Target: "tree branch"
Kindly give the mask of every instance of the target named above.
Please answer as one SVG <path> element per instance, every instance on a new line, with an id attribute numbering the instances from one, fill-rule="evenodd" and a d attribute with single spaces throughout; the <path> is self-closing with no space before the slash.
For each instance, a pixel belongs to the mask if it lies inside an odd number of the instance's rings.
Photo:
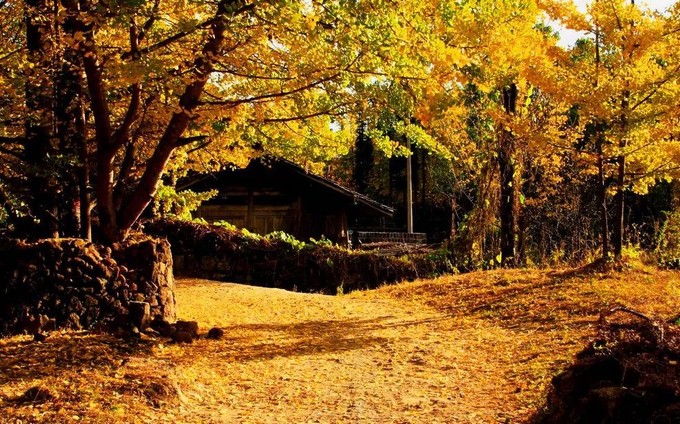
<path id="1" fill-rule="evenodd" d="M 139 83 L 136 83 L 131 86 L 131 96 L 129 105 L 124 118 L 117 130 L 113 134 L 113 143 L 112 148 L 114 151 L 121 147 L 129 138 L 130 129 L 139 116 L 139 110 L 141 102 L 141 87 Z"/>
<path id="2" fill-rule="evenodd" d="M 295 121 L 308 119 L 321 116 L 339 116 L 343 114 L 340 112 L 336 113 L 332 113 L 332 112 L 348 105 L 348 103 L 344 103 L 327 109 L 311 113 L 304 115 L 276 118 L 268 118 L 258 122 L 268 123 L 283 123 Z M 254 120 L 251 122 L 255 123 L 259 121 Z"/>
<path id="3" fill-rule="evenodd" d="M 209 137 L 206 135 L 202 135 L 198 136 L 186 137 L 181 137 L 177 140 L 176 145 L 178 147 L 182 147 L 197 141 L 203 141 L 207 139 Z"/>
<path id="4" fill-rule="evenodd" d="M 18 159 L 23 161 L 25 159 L 23 155 L 19 152 L 0 146 L 0 153 L 3 153 L 14 157 Z"/>
<path id="5" fill-rule="evenodd" d="M 23 46 L 7 53 L 4 55 L 0 57 L 0 61 L 3 61 L 20 52 L 26 49 Z"/>
<path id="6" fill-rule="evenodd" d="M 127 60 L 131 59 L 135 60 L 138 59 L 143 55 L 150 53 L 174 43 L 194 33 L 199 30 L 210 28 L 221 18 L 217 16 L 203 22 L 188 30 L 177 33 L 148 47 L 135 51 L 129 51 L 122 54 L 120 59 Z M 254 4 L 248 4 L 235 11 L 233 15 L 235 16 L 250 10 L 254 9 Z"/>
<path id="7" fill-rule="evenodd" d="M 646 96 L 634 104 L 630 109 L 632 111 L 636 110 L 640 106 L 648 100 L 661 89 L 661 87 L 672 79 L 677 76 L 678 72 L 680 72 L 680 64 L 664 79 L 656 83 L 654 89 Z"/>
<path id="8" fill-rule="evenodd" d="M 151 201 L 157 189 L 158 182 L 172 153 L 177 146 L 178 141 L 188 126 L 194 111 L 198 106 L 200 98 L 214 68 L 215 62 L 224 47 L 226 28 L 226 18 L 243 12 L 252 9 L 253 5 L 242 6 L 234 11 L 234 7 L 240 4 L 240 0 L 221 0 L 211 24 L 211 36 L 194 62 L 195 76 L 192 82 L 187 85 L 180 99 L 179 104 L 181 111 L 173 114 L 156 148 L 148 161 L 144 172 L 139 183 L 126 204 L 121 206 L 118 223 L 119 231 L 127 232 Z"/>
<path id="9" fill-rule="evenodd" d="M 328 77 L 321 79 L 300 87 L 287 91 L 283 91 L 276 93 L 271 93 L 234 100 L 206 101 L 198 103 L 201 105 L 222 106 L 234 107 L 243 104 L 259 102 L 265 100 L 269 100 L 287 96 L 308 90 L 336 78 L 340 75 L 340 71 Z"/>
<path id="10" fill-rule="evenodd" d="M 289 81 L 295 78 L 289 77 L 277 77 L 265 75 L 246 74 L 235 71 L 224 69 L 217 69 L 217 68 L 213 71 L 217 73 L 222 73 L 249 79 L 274 80 L 275 81 Z"/>
<path id="11" fill-rule="evenodd" d="M 146 35 L 151 29 L 158 18 L 158 14 L 160 2 L 160 0 L 155 0 L 154 5 L 152 10 L 152 14 L 142 27 L 137 38 L 137 43 L 140 43 L 144 39 Z"/>

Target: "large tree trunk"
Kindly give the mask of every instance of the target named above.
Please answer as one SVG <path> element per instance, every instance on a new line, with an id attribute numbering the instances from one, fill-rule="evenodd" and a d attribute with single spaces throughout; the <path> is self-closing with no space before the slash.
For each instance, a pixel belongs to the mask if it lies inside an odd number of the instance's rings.
<path id="1" fill-rule="evenodd" d="M 500 136 L 499 145 L 498 160 L 500 172 L 500 227 L 501 257 L 503 266 L 510 266 L 514 265 L 516 254 L 515 242 L 516 228 L 516 219 L 515 208 L 516 198 L 515 169 L 515 141 L 514 136 L 511 131 L 504 128 L 499 131 Z M 517 85 L 511 84 L 510 86 L 503 88 L 503 106 L 506 114 L 513 115 L 516 113 Z"/>
<path id="2" fill-rule="evenodd" d="M 236 11 L 236 6 L 240 4 L 238 0 L 223 0 L 218 4 L 216 14 L 210 25 L 210 37 L 193 64 L 193 80 L 188 83 L 179 101 L 179 111 L 173 114 L 154 151 L 146 163 L 141 179 L 128 198 L 122 199 L 119 206 L 114 201 L 114 159 L 117 153 L 130 142 L 130 128 L 137 119 L 140 105 L 140 84 L 132 84 L 130 104 L 123 120 L 114 132 L 110 116 L 106 84 L 95 36 L 95 21 L 89 18 L 85 21 L 85 14 L 79 12 L 79 4 L 74 0 L 62 0 L 71 14 L 79 17 L 84 40 L 79 44 L 79 48 L 85 72 L 95 130 L 97 166 L 96 170 L 95 191 L 100 233 L 104 242 L 113 243 L 121 241 L 127 237 L 129 231 L 152 200 L 163 172 L 174 150 L 181 145 L 181 137 L 189 125 L 204 89 L 213 70 L 215 61 L 220 55 L 224 42 L 227 16 Z M 131 31 L 131 47 L 134 53 L 136 46 L 135 33 Z"/>
<path id="3" fill-rule="evenodd" d="M 75 171 L 70 165 L 66 165 L 60 174 L 63 175 L 60 203 L 60 215 L 63 229 L 62 234 L 71 237 L 82 237 L 89 238 L 89 210 L 84 212 L 84 207 L 89 208 L 87 180 L 86 129 L 83 104 L 83 77 L 82 62 L 77 51 L 67 47 L 64 51 L 62 58 L 62 66 L 57 81 L 57 99 L 55 111 L 60 154 L 67 159 L 66 164 L 76 164 Z M 79 27 L 75 16 L 69 15 L 65 18 L 62 28 L 64 36 L 73 37 Z"/>
<path id="4" fill-rule="evenodd" d="M 53 3 L 46 0 L 26 0 L 25 6 L 26 39 L 28 67 L 26 82 L 26 106 L 29 111 L 26 127 L 24 154 L 29 180 L 29 208 L 36 223 L 34 237 L 58 237 L 57 183 L 58 179 L 54 165 L 56 149 L 52 126 L 54 117 L 53 112 L 53 76 L 48 71 L 52 67 L 54 25 L 53 20 Z"/>

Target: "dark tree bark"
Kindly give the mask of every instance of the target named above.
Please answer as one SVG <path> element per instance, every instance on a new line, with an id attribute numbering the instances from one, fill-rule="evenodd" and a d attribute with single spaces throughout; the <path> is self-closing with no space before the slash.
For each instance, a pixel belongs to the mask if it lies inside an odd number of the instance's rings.
<path id="1" fill-rule="evenodd" d="M 53 160 L 56 150 L 52 129 L 54 105 L 52 88 L 53 76 L 48 73 L 52 66 L 54 24 L 53 19 L 53 3 L 46 0 L 25 0 L 25 12 L 27 58 L 30 65 L 26 80 L 26 107 L 30 111 L 26 124 L 24 154 L 29 193 L 28 200 L 30 211 L 35 221 L 33 237 L 58 237 L 57 182 L 57 177 Z"/>
<path id="2" fill-rule="evenodd" d="M 620 118 L 621 133 L 618 147 L 620 150 L 617 160 L 616 189 L 616 193 L 614 199 L 614 218 L 612 246 L 615 259 L 620 260 L 622 256 L 622 252 L 624 240 L 624 232 L 625 224 L 624 220 L 625 206 L 626 164 L 626 158 L 624 150 L 627 144 L 625 135 L 627 130 L 628 124 L 629 92 L 625 90 L 621 103 L 622 112 Z"/>
<path id="3" fill-rule="evenodd" d="M 516 233 L 516 216 L 515 212 L 516 194 L 515 173 L 515 139 L 511 131 L 503 128 L 500 132 L 498 159 L 500 174 L 500 234 L 502 266 L 514 266 L 516 255 L 515 239 Z M 514 115 L 516 111 L 516 101 L 518 92 L 516 84 L 512 84 L 502 89 L 504 111 L 509 115 Z"/>
<path id="4" fill-rule="evenodd" d="M 374 155 L 374 148 L 371 140 L 366 133 L 366 124 L 361 122 L 357 131 L 357 137 L 355 143 L 355 160 L 353 172 L 353 178 L 356 189 L 359 193 L 366 194 L 369 188 L 368 183 L 371 171 L 373 167 Z"/>
<path id="5" fill-rule="evenodd" d="M 603 144 L 603 136 L 601 130 L 597 131 L 596 138 L 597 163 L 598 169 L 598 181 L 599 207 L 601 231 L 601 237 L 602 259 L 606 261 L 609 259 L 610 250 L 609 245 L 609 227 L 607 205 L 607 186 L 604 167 Z"/>
<path id="6" fill-rule="evenodd" d="M 62 58 L 62 64 L 57 80 L 57 97 L 55 113 L 60 154 L 66 159 L 60 174 L 62 178 L 62 186 L 60 200 L 60 216 L 62 224 L 62 234 L 71 237 L 77 237 L 90 238 L 89 199 L 88 187 L 87 148 L 86 129 L 83 102 L 83 87 L 84 83 L 82 61 L 77 51 L 71 48 L 65 48 Z M 73 37 L 79 26 L 77 19 L 72 13 L 65 18 L 61 27 L 64 36 Z"/>
<path id="7" fill-rule="evenodd" d="M 100 234 L 104 242 L 113 243 L 123 240 L 153 198 L 163 172 L 174 150 L 181 145 L 181 136 L 188 127 L 206 85 L 224 45 L 227 20 L 233 13 L 241 13 L 249 8 L 240 7 L 241 2 L 237 0 L 223 0 L 219 2 L 215 17 L 208 22 L 209 38 L 193 65 L 193 79 L 186 86 L 179 102 L 180 111 L 173 114 L 145 167 L 140 180 L 127 197 L 114 198 L 115 156 L 130 146 L 131 140 L 130 130 L 139 117 L 142 87 L 135 83 L 130 88 L 130 103 L 124 118 L 115 130 L 111 121 L 105 80 L 96 38 L 96 19 L 91 19 L 93 13 L 98 13 L 95 3 L 73 0 L 61 0 L 70 15 L 77 19 L 77 28 L 83 35 L 83 41 L 79 43 L 78 48 L 86 78 L 90 108 L 94 122 L 96 150 L 96 170 L 94 184 L 94 193 L 96 197 Z M 139 56 L 138 43 L 141 36 L 133 23 L 130 28 L 131 56 L 126 59 L 133 60 Z"/>

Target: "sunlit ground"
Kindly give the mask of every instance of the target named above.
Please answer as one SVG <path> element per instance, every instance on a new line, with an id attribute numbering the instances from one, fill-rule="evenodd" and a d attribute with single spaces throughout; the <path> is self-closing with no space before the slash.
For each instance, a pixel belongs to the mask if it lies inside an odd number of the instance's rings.
<path id="1" fill-rule="evenodd" d="M 541 404 L 552 375 L 568 364 L 593 334 L 600 311 L 620 303 L 647 314 L 668 317 L 677 314 L 680 280 L 676 272 L 661 272 L 640 265 L 624 273 L 603 274 L 565 270 L 521 270 L 481 272 L 410 283 L 339 297 L 303 294 L 199 280 L 179 280 L 177 294 L 181 318 L 198 320 L 204 333 L 214 325 L 225 329 L 225 339 L 218 341 L 202 339 L 191 345 L 171 345 L 162 340 L 122 341 L 113 337 L 80 333 L 54 334 L 39 344 L 24 336 L 0 340 L 0 422 L 15 422 L 291 422 L 519 422 L 526 420 Z M 25 392 L 34 386 L 44 389 Z"/>

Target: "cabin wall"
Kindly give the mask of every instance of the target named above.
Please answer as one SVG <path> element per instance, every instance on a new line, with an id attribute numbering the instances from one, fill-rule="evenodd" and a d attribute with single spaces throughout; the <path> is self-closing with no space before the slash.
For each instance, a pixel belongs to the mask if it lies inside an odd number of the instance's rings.
<path id="1" fill-rule="evenodd" d="M 217 198 L 200 206 L 195 215 L 211 223 L 224 220 L 236 226 L 262 235 L 277 231 L 283 231 L 303 240 L 311 238 L 319 239 L 323 236 L 331 241 L 342 244 L 346 243 L 348 234 L 347 205 L 341 200 L 315 190 L 305 191 L 301 190 L 291 193 L 273 189 L 253 189 L 245 187 L 229 187 L 228 190 L 221 191 Z"/>
<path id="2" fill-rule="evenodd" d="M 228 221 L 237 227 L 261 234 L 266 234 L 276 231 L 283 231 L 292 235 L 301 240 L 312 238 L 319 239 L 323 236 L 331 241 L 344 245 L 348 243 L 348 223 L 356 224 L 357 217 L 367 215 L 384 216 L 385 212 L 357 200 L 356 194 L 320 177 L 305 173 L 300 167 L 284 162 L 260 162 L 254 161 L 246 168 L 238 170 L 226 170 L 213 175 L 206 175 L 185 187 L 198 192 L 217 189 L 218 195 L 201 206 L 196 213 L 196 217 L 200 217 L 211 223 L 222 220 Z"/>

